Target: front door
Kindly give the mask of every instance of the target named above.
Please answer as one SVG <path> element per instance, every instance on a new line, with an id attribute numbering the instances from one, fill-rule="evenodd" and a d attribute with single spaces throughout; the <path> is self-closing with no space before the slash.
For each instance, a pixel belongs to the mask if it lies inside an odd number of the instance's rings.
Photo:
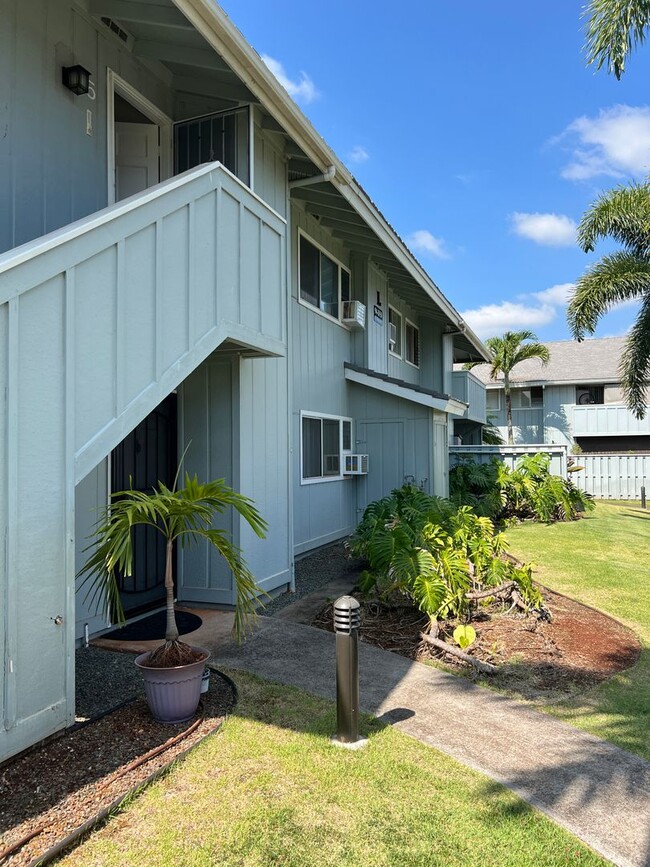
<path id="1" fill-rule="evenodd" d="M 115 197 L 118 202 L 130 196 L 143 191 L 158 183 L 160 179 L 160 128 L 151 122 L 115 122 Z"/>
<path id="2" fill-rule="evenodd" d="M 404 426 L 402 421 L 370 421 L 358 423 L 358 437 L 369 457 L 369 473 L 359 479 L 358 492 L 358 513 L 360 518 L 368 504 L 387 495 L 395 488 L 401 487 L 404 482 Z"/>
<path id="3" fill-rule="evenodd" d="M 111 462 L 112 491 L 131 489 L 149 492 L 161 480 L 168 488 L 173 485 L 177 464 L 177 425 L 176 394 L 171 394 L 121 442 L 112 453 Z M 132 575 L 120 577 L 121 598 L 127 616 L 155 607 L 164 601 L 165 542 L 163 536 L 152 527 L 139 526 L 134 529 L 133 546 L 134 559 Z"/>

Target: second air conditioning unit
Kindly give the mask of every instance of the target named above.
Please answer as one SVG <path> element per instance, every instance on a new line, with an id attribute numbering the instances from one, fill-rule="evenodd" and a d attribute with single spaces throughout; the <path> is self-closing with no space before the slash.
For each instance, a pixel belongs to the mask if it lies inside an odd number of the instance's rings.
<path id="1" fill-rule="evenodd" d="M 343 301 L 343 308 L 342 323 L 352 328 L 359 328 L 364 329 L 366 320 L 366 307 L 362 302 L 354 300 L 355 301 Z"/>
<path id="2" fill-rule="evenodd" d="M 368 454 L 349 454 L 344 456 L 345 466 L 344 471 L 344 475 L 363 475 L 368 474 Z"/>

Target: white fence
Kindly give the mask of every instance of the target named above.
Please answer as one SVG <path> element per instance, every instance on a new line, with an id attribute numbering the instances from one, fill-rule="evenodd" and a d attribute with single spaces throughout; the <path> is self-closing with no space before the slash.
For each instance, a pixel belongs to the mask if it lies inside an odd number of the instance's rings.
<path id="1" fill-rule="evenodd" d="M 641 487 L 650 484 L 650 454 L 583 454 L 575 456 L 575 464 L 585 469 L 572 474 L 572 479 L 578 487 L 590 493 L 596 498 L 611 499 L 641 499 Z"/>
<path id="2" fill-rule="evenodd" d="M 495 457 L 504 463 L 512 470 L 518 459 L 523 456 L 532 454 L 545 453 L 551 456 L 550 472 L 556 475 L 566 476 L 567 470 L 567 447 L 563 445 L 532 445 L 490 446 L 486 445 L 476 446 L 451 446 L 449 450 L 450 468 L 460 462 L 464 458 L 469 458 L 480 464 L 488 463 Z"/>
<path id="3" fill-rule="evenodd" d="M 571 473 L 571 479 L 576 486 L 599 499 L 639 500 L 641 496 L 641 487 L 650 485 L 650 454 L 584 454 L 573 456 L 575 466 L 583 468 L 576 472 Z M 450 469 L 464 458 L 470 458 L 480 464 L 487 463 L 494 457 L 504 462 L 508 467 L 513 468 L 518 458 L 524 455 L 543 452 L 551 455 L 550 469 L 553 474 L 567 476 L 567 447 L 559 445 L 538 445 L 518 446 L 451 446 L 449 450 Z"/>

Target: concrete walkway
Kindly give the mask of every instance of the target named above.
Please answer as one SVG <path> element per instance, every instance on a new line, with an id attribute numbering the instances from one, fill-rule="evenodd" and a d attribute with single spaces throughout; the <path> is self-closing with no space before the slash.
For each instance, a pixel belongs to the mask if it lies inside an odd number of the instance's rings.
<path id="1" fill-rule="evenodd" d="M 650 867 L 650 763 L 529 707 L 453 676 L 366 644 L 360 644 L 360 683 L 362 708 L 406 733 L 450 755 L 509 788 L 621 867 Z M 222 631 L 210 641 L 217 666 L 243 670 L 329 698 L 335 698 L 335 636 L 285 617 L 260 619 L 255 634 L 239 647 Z"/>

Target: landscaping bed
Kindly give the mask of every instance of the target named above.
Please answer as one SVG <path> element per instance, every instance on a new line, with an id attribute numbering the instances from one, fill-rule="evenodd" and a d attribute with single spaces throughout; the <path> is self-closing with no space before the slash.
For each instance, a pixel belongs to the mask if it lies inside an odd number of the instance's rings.
<path id="1" fill-rule="evenodd" d="M 152 717 L 144 699 L 139 699 L 72 729 L 0 766 L 0 863 L 5 867 L 38 863 L 43 854 L 111 807 L 167 768 L 189 749 L 219 728 L 227 712 L 235 705 L 235 690 L 230 680 L 213 670 L 210 688 L 205 694 L 194 721 L 175 726 L 158 723 Z M 2 861 L 2 853 L 21 840 L 26 842 Z M 139 762 L 165 744 L 165 749 Z"/>
<path id="2" fill-rule="evenodd" d="M 499 670 L 486 681 L 513 696 L 540 701 L 557 701 L 586 690 L 635 664 L 641 651 L 639 640 L 631 630 L 615 620 L 587 606 L 541 587 L 545 605 L 552 613 L 552 620 L 539 619 L 535 614 L 505 613 L 503 606 L 482 607 L 471 621 L 478 637 L 468 652 L 477 659 L 497 665 Z M 356 593 L 362 605 L 361 640 L 422 662 L 433 661 L 455 673 L 462 673 L 476 679 L 485 677 L 463 663 L 424 643 L 419 636 L 428 624 L 428 618 L 412 605 L 389 606 L 375 599 L 369 600 Z M 331 603 L 314 620 L 312 625 L 333 631 Z M 451 624 L 445 633 L 448 641 L 453 642 Z"/>

